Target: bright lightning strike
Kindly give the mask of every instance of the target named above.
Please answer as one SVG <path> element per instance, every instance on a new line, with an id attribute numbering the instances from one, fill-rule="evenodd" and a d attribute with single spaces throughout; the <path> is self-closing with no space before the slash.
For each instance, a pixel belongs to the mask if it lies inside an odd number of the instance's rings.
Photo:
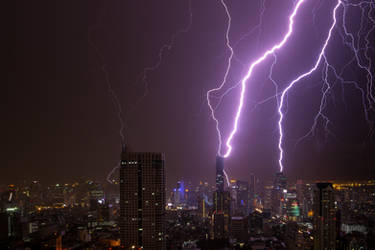
<path id="1" fill-rule="evenodd" d="M 324 59 L 325 63 L 328 64 L 327 61 L 325 54 L 325 50 L 328 44 L 332 34 L 332 30 L 333 30 L 336 24 L 336 14 L 337 10 L 341 3 L 341 1 L 339 0 L 338 1 L 336 5 L 333 10 L 333 22 L 329 30 L 328 35 L 326 39 L 316 62 L 314 66 L 308 71 L 299 76 L 291 82 L 288 85 L 283 91 L 280 100 L 280 104 L 278 109 L 279 117 L 280 117 L 278 122 L 279 130 L 279 140 L 278 147 L 280 152 L 279 157 L 279 162 L 280 172 L 284 171 L 283 170 L 283 155 L 284 153 L 282 145 L 283 140 L 284 136 L 283 131 L 283 126 L 282 124 L 284 116 L 283 111 L 285 99 L 285 97 L 288 92 L 297 82 L 306 77 L 312 74 L 318 67 L 322 59 Z M 328 86 L 326 89 L 327 92 L 330 89 L 329 84 L 328 84 L 326 80 L 325 83 L 329 85 Z M 321 111 L 322 107 L 323 103 L 321 103 L 320 108 Z M 322 94 L 325 95 L 326 92 Z"/>
<path id="2" fill-rule="evenodd" d="M 374 122 L 370 116 L 370 111 L 373 110 L 374 101 L 373 84 L 372 61 L 369 52 L 371 50 L 369 37 L 375 28 L 375 21 L 371 14 L 374 8 L 374 2 L 364 1 L 355 4 L 343 1 L 337 4 L 343 6 L 343 12 L 341 22 L 341 28 L 337 27 L 338 32 L 342 39 L 344 46 L 348 47 L 353 54 L 353 58 L 340 69 L 342 70 L 337 70 L 333 65 L 329 63 L 323 51 L 323 59 L 322 80 L 323 84 L 322 89 L 322 97 L 318 111 L 314 118 L 312 126 L 308 132 L 305 135 L 298 139 L 297 144 L 311 135 L 314 135 L 319 120 L 323 121 L 326 139 L 328 138 L 328 135 L 333 135 L 329 128 L 330 119 L 324 112 L 330 92 L 334 85 L 335 81 L 337 81 L 341 83 L 342 96 L 344 99 L 344 93 L 345 85 L 349 84 L 359 91 L 362 101 L 363 111 L 364 117 L 369 127 L 369 137 L 371 137 L 374 131 Z M 347 67 L 354 64 L 366 74 L 366 89 L 360 86 L 359 82 L 352 80 L 348 80 L 344 79 L 343 74 Z M 356 34 L 349 32 L 346 19 L 348 18 L 348 12 L 349 8 L 360 8 L 361 16 L 360 27 Z M 328 72 L 332 73 L 335 79 L 332 84 L 328 81 Z M 365 18 L 372 27 L 366 31 L 364 20 Z M 360 46 L 361 37 L 363 36 L 365 42 L 363 46 Z M 280 150 L 280 158 L 282 161 L 282 147 Z M 280 133 L 282 136 L 282 128 L 279 127 Z M 279 163 L 281 169 L 283 166 L 282 162 Z M 337 17 L 335 12 L 333 18 Z M 283 140 L 281 137 L 279 143 Z M 366 35 L 362 36 L 361 33 Z M 361 52 L 363 53 L 361 58 Z"/>
<path id="3" fill-rule="evenodd" d="M 229 177 L 225 170 L 223 170 L 224 175 L 226 179 L 227 187 L 230 187 L 230 184 Z"/>
<path id="4" fill-rule="evenodd" d="M 255 26 L 249 31 L 240 38 L 237 42 L 232 45 L 229 40 L 229 31 L 227 28 L 226 36 L 226 44 L 228 49 L 231 53 L 229 59 L 228 57 L 228 62 L 226 71 L 227 71 L 226 75 L 227 75 L 231 66 L 232 59 L 241 64 L 244 69 L 245 67 L 244 63 L 238 58 L 234 52 L 235 48 L 248 37 L 253 36 L 255 32 L 256 42 L 256 47 L 258 50 L 260 42 L 260 38 L 262 31 L 263 18 L 266 8 L 265 4 L 267 0 L 260 0 L 259 3 L 260 7 L 259 12 L 259 20 L 256 26 Z M 219 96 L 210 95 L 210 98 L 218 99 L 217 103 L 213 108 L 213 105 L 210 105 L 214 111 L 219 108 L 224 97 L 234 89 L 240 86 L 241 82 L 242 81 L 238 81 L 237 83 L 227 89 L 224 93 Z M 224 1 L 221 1 L 221 4 L 224 8 L 226 12 L 228 20 L 228 28 L 230 28 L 231 17 L 226 4 Z M 227 76 L 225 76 L 223 80 L 225 83 L 227 80 Z M 217 88 L 218 90 L 221 88 Z"/>
<path id="5" fill-rule="evenodd" d="M 211 95 L 216 92 L 222 89 L 226 82 L 231 66 L 232 60 L 234 53 L 233 49 L 230 43 L 229 36 L 229 34 L 231 26 L 231 18 L 230 13 L 226 4 L 224 0 L 221 0 L 221 3 L 225 10 L 227 16 L 228 22 L 228 23 L 226 31 L 226 45 L 228 49 L 230 52 L 230 56 L 228 57 L 227 66 L 224 76 L 224 77 L 219 87 L 209 90 L 206 95 L 208 105 L 210 109 L 212 119 L 215 121 L 216 125 L 216 129 L 218 134 L 219 144 L 218 148 L 217 155 L 222 156 L 221 153 L 221 148 L 222 144 L 221 133 L 219 126 L 219 122 L 215 115 L 215 109 L 211 103 Z"/>
<path id="6" fill-rule="evenodd" d="M 218 119 L 216 118 L 215 113 L 210 101 L 210 95 L 214 92 L 221 90 L 224 85 L 226 81 L 227 73 L 230 67 L 231 57 L 227 60 L 229 61 L 227 70 L 222 83 L 219 87 L 208 91 L 207 94 L 207 100 L 211 113 L 212 118 L 216 123 L 216 128 L 219 138 L 219 142 L 218 155 L 227 158 L 230 154 L 232 150 L 232 146 L 231 143 L 238 129 L 238 125 L 242 110 L 244 101 L 244 97 L 246 90 L 246 85 L 252 74 L 255 67 L 265 60 L 270 55 L 275 53 L 275 51 L 283 47 L 286 42 L 291 35 L 293 31 L 294 17 L 296 16 L 297 12 L 302 4 L 306 0 L 299 0 L 295 5 L 291 15 L 289 17 L 289 27 L 287 32 L 281 41 L 270 49 L 266 51 L 263 55 L 252 63 L 250 65 L 246 74 L 241 81 L 241 89 L 239 103 L 234 120 L 232 129 L 225 143 L 226 147 L 226 150 L 224 154 L 221 154 L 222 140 L 221 132 L 220 132 Z M 231 21 L 230 14 L 224 0 L 221 1 L 225 8 L 228 18 L 227 38 L 230 29 L 230 25 Z"/>
<path id="7" fill-rule="evenodd" d="M 278 92 L 279 86 L 272 76 L 274 67 L 277 63 L 276 51 L 284 47 L 293 32 L 294 19 L 300 7 L 305 0 L 295 0 L 293 10 L 289 18 L 289 25 L 288 30 L 280 42 L 276 44 L 268 50 L 260 57 L 253 61 L 248 68 L 247 72 L 240 82 L 241 91 L 238 104 L 233 122 L 232 128 L 227 138 L 223 138 L 219 126 L 219 122 L 215 114 L 216 109 L 220 103 L 214 107 L 211 101 L 212 97 L 220 99 L 234 88 L 238 86 L 238 84 L 231 87 L 220 97 L 213 95 L 217 92 L 221 91 L 226 83 L 229 70 L 230 70 L 232 58 L 234 54 L 233 49 L 229 41 L 229 35 L 231 23 L 231 17 L 226 4 L 223 0 L 221 2 L 226 12 L 228 20 L 228 24 L 226 33 L 227 47 L 231 53 L 228 59 L 227 67 L 222 81 L 219 87 L 212 89 L 207 92 L 207 101 L 211 112 L 211 116 L 216 124 L 216 128 L 219 140 L 218 155 L 227 158 L 231 153 L 233 147 L 232 141 L 238 130 L 239 123 L 243 107 L 247 84 L 251 79 L 252 74 L 256 67 L 264 61 L 271 55 L 273 56 L 273 61 L 267 78 L 272 82 L 276 90 L 276 94 L 256 104 L 255 107 L 276 98 L 279 118 L 278 122 L 279 138 L 278 144 L 279 154 L 279 161 L 280 172 L 284 170 L 283 161 L 284 153 L 283 144 L 284 136 L 283 124 L 286 98 L 289 91 L 297 83 L 308 77 L 316 71 L 321 63 L 323 64 L 322 71 L 322 87 L 321 91 L 322 95 L 319 107 L 312 126 L 308 133 L 299 140 L 302 140 L 308 136 L 313 135 L 320 120 L 322 119 L 326 136 L 332 134 L 329 128 L 330 120 L 328 116 L 324 112 L 328 104 L 328 99 L 336 81 L 342 84 L 352 84 L 360 93 L 364 110 L 364 116 L 370 127 L 370 134 L 374 132 L 374 123 L 373 118 L 369 116 L 369 111 L 375 111 L 375 105 L 374 79 L 372 71 L 372 50 L 370 40 L 370 35 L 375 29 L 375 18 L 371 16 L 375 8 L 375 3 L 372 1 L 361 1 L 357 3 L 350 3 L 344 0 L 337 0 L 332 10 L 332 22 L 329 27 L 327 36 L 311 69 L 297 77 L 285 86 L 282 92 Z M 354 54 L 353 58 L 338 71 L 329 61 L 325 53 L 332 36 L 333 31 L 337 25 L 338 21 L 337 13 L 340 6 L 343 6 L 342 23 L 342 27 L 343 33 L 340 34 L 344 43 Z M 343 75 L 345 68 L 355 63 L 358 68 L 364 72 L 367 78 L 366 87 L 363 89 L 357 81 L 344 79 Z M 356 7 L 361 9 L 361 18 L 360 27 L 356 34 L 352 33 L 348 30 L 346 22 L 348 9 L 350 7 Z M 313 9 L 314 24 L 316 17 L 316 12 L 322 5 L 323 1 Z M 333 82 L 329 79 L 331 74 L 336 78 Z M 369 29 L 365 24 L 364 18 L 371 26 Z M 225 148 L 222 147 L 225 140 Z M 361 44 L 361 36 L 363 40 Z"/>

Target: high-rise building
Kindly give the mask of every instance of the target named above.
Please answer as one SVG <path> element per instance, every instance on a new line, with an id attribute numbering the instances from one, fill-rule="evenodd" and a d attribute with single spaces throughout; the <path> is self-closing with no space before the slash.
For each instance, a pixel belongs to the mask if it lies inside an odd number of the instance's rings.
<path id="1" fill-rule="evenodd" d="M 250 174 L 249 191 L 249 210 L 252 211 L 254 210 L 254 202 L 256 194 L 255 187 L 256 183 L 256 179 L 254 174 L 252 173 Z"/>
<path id="2" fill-rule="evenodd" d="M 213 235 L 212 235 L 214 239 L 221 239 L 229 237 L 230 227 L 230 195 L 229 191 L 224 191 L 224 158 L 217 155 L 216 162 L 216 190 L 214 193 L 213 202 L 214 200 L 214 209 L 212 217 Z"/>
<path id="3" fill-rule="evenodd" d="M 300 217 L 300 209 L 297 198 L 297 194 L 296 194 L 295 190 L 292 190 L 287 192 L 285 197 L 286 213 L 286 218 L 290 221 L 299 221 Z"/>
<path id="4" fill-rule="evenodd" d="M 212 217 L 213 231 L 213 238 L 216 239 L 225 239 L 229 237 L 230 231 L 231 218 L 230 211 L 230 204 L 231 202 L 230 195 L 229 191 L 215 191 L 214 194 L 214 209 Z"/>
<path id="5" fill-rule="evenodd" d="M 314 218 L 313 222 L 314 230 L 314 250 L 334 250 L 336 246 L 336 220 L 335 216 L 336 214 L 334 198 L 334 192 L 333 188 L 332 183 L 316 183 L 314 191 Z"/>
<path id="6" fill-rule="evenodd" d="M 137 248 L 161 250 L 166 249 L 165 238 L 165 227 L 164 223 L 165 209 L 165 185 L 164 154 L 160 153 L 150 153 L 128 152 L 124 146 L 121 156 L 120 179 L 120 233 L 121 245 L 126 249 Z"/>
<path id="7" fill-rule="evenodd" d="M 185 188 L 184 181 L 178 181 L 176 187 L 173 191 L 174 200 L 173 202 L 176 207 L 181 205 L 185 203 Z"/>
<path id="8" fill-rule="evenodd" d="M 199 216 L 203 218 L 207 218 L 208 217 L 208 213 L 210 208 L 208 203 L 203 195 L 199 195 L 197 199 L 198 204 L 197 204 L 199 215 Z"/>
<path id="9" fill-rule="evenodd" d="M 301 214 L 300 213 L 302 221 L 303 220 L 307 219 L 312 216 L 313 212 L 313 192 L 314 186 L 309 183 L 305 183 L 301 180 L 298 180 L 296 185 L 297 199 L 298 201 Z"/>
<path id="10" fill-rule="evenodd" d="M 225 179 L 224 172 L 224 158 L 220 156 L 217 156 L 216 159 L 216 190 L 221 192 L 224 191 L 224 177 Z"/>
<path id="11" fill-rule="evenodd" d="M 266 181 L 264 185 L 263 191 L 262 193 L 262 197 L 263 209 L 267 209 L 265 210 L 270 211 L 272 210 L 273 203 L 272 205 L 273 184 L 272 181 Z"/>
<path id="12" fill-rule="evenodd" d="M 207 218 L 210 210 L 211 210 L 212 206 L 212 197 L 213 197 L 209 184 L 206 182 L 204 182 L 200 181 L 200 183 L 198 187 L 196 189 L 196 193 L 198 205 L 198 209 L 199 213 L 202 218 Z"/>
<path id="13" fill-rule="evenodd" d="M 232 180 L 230 181 L 231 185 L 231 191 L 232 209 L 232 213 L 235 215 L 243 216 L 247 216 L 249 212 L 249 183 L 245 181 L 236 180 Z"/>
<path id="14" fill-rule="evenodd" d="M 286 211 L 285 196 L 287 192 L 287 180 L 285 176 L 284 176 L 282 172 L 278 172 L 275 176 L 272 195 L 272 211 L 274 215 L 281 217 L 285 215 L 286 215 Z"/>

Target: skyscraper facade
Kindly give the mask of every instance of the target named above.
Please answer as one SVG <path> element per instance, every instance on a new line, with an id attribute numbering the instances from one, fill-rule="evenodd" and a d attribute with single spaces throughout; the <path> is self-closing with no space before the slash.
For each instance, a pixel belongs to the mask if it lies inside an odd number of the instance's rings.
<path id="1" fill-rule="evenodd" d="M 212 238 L 217 239 L 224 239 L 229 237 L 230 227 L 230 220 L 231 216 L 230 212 L 231 202 L 230 195 L 229 191 L 224 190 L 224 158 L 217 156 L 216 161 L 216 190 L 214 193 L 213 202 L 214 200 L 214 209 L 212 217 Z"/>
<path id="2" fill-rule="evenodd" d="M 252 211 L 254 210 L 254 202 L 256 194 L 255 186 L 256 184 L 256 178 L 254 174 L 252 173 L 250 174 L 249 191 L 249 210 Z"/>
<path id="3" fill-rule="evenodd" d="M 165 207 L 165 185 L 164 154 L 160 153 L 150 153 L 128 152 L 124 147 L 121 156 L 120 179 L 120 234 L 121 244 L 125 249 L 134 248 L 153 249 L 162 250 L 166 248 L 165 243 L 165 227 L 164 223 Z"/>
<path id="4" fill-rule="evenodd" d="M 334 250 L 336 246 L 336 217 L 335 219 L 336 212 L 334 198 L 334 192 L 333 188 L 332 183 L 316 183 L 314 191 L 314 221 L 314 250 Z"/>
<path id="5" fill-rule="evenodd" d="M 216 190 L 222 192 L 220 191 L 224 191 L 224 177 L 225 179 L 224 172 L 224 158 L 219 156 L 217 156 L 216 159 Z"/>
<path id="6" fill-rule="evenodd" d="M 231 211 L 233 215 L 243 216 L 247 216 L 249 212 L 249 183 L 245 181 L 236 180 L 232 180 L 230 181 L 231 185 L 231 193 L 232 207 Z"/>
<path id="7" fill-rule="evenodd" d="M 272 195 L 272 211 L 274 215 L 278 217 L 282 217 L 286 215 L 286 211 L 285 196 L 287 192 L 287 179 L 283 173 L 282 172 L 278 172 L 275 176 Z"/>

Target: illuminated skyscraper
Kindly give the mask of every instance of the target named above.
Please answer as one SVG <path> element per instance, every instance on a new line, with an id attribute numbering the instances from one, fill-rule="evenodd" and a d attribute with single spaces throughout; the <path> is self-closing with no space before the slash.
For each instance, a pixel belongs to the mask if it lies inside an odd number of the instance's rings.
<path id="1" fill-rule="evenodd" d="M 173 200 L 174 206 L 178 206 L 182 205 L 186 203 L 185 196 L 185 186 L 183 181 L 178 181 L 176 187 L 173 191 Z"/>
<path id="2" fill-rule="evenodd" d="M 160 153 L 145 153 L 127 152 L 124 147 L 121 156 L 120 181 L 120 233 L 121 245 L 127 249 L 132 248 L 137 248 L 161 250 L 165 249 L 165 227 L 164 223 L 165 207 L 165 184 L 164 161 L 164 154 Z"/>
<path id="3" fill-rule="evenodd" d="M 249 212 L 249 183 L 245 181 L 235 180 L 231 180 L 231 190 L 232 210 L 232 214 L 237 216 L 247 216 Z"/>
<path id="4" fill-rule="evenodd" d="M 287 192 L 287 180 L 285 176 L 284 176 L 282 172 L 278 172 L 275 176 L 272 195 L 272 211 L 274 215 L 282 217 L 282 216 L 286 215 L 286 211 L 285 196 Z"/>
<path id="5" fill-rule="evenodd" d="M 331 183 L 317 183 L 314 192 L 314 250 L 334 250 L 336 245 L 336 219 L 335 217 L 336 213 L 334 201 L 334 193 L 333 187 Z"/>

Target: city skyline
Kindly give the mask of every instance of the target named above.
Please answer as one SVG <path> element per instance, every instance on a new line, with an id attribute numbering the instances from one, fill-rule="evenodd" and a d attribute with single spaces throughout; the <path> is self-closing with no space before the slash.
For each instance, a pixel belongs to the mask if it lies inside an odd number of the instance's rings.
<path id="1" fill-rule="evenodd" d="M 217 0 L 49 1 L 12 1 L 4 9 L 6 66 L 4 118 L 0 124 L 4 139 L 1 150 L 3 162 L 0 177 L 0 249 L 55 249 L 234 250 L 270 249 L 275 250 L 352 250 L 375 249 L 375 0 Z"/>
<path id="2" fill-rule="evenodd" d="M 175 249 L 179 246 L 189 246 L 194 249 L 250 249 L 257 246 L 264 248 L 270 244 L 277 249 L 289 250 L 300 249 L 313 250 L 324 249 L 328 246 L 333 249 L 372 249 L 374 245 L 375 180 L 355 182 L 323 182 L 291 181 L 280 173 L 276 174 L 273 181 L 265 183 L 255 183 L 253 192 L 249 188 L 249 181 L 230 180 L 229 186 L 225 185 L 221 191 L 222 182 L 219 177 L 216 185 L 211 186 L 206 183 L 193 184 L 189 182 L 178 181 L 173 192 L 163 193 L 163 154 L 144 152 L 123 152 L 121 178 L 119 184 L 113 184 L 90 181 L 50 185 L 45 185 L 36 181 L 19 185 L 0 186 L 0 246 L 26 247 L 47 246 L 51 248 L 60 248 L 76 246 L 89 247 L 124 247 L 142 246 L 146 249 Z M 217 169 L 220 177 L 222 164 L 219 159 Z M 167 198 L 166 206 L 158 206 L 165 201 L 163 197 Z"/>

